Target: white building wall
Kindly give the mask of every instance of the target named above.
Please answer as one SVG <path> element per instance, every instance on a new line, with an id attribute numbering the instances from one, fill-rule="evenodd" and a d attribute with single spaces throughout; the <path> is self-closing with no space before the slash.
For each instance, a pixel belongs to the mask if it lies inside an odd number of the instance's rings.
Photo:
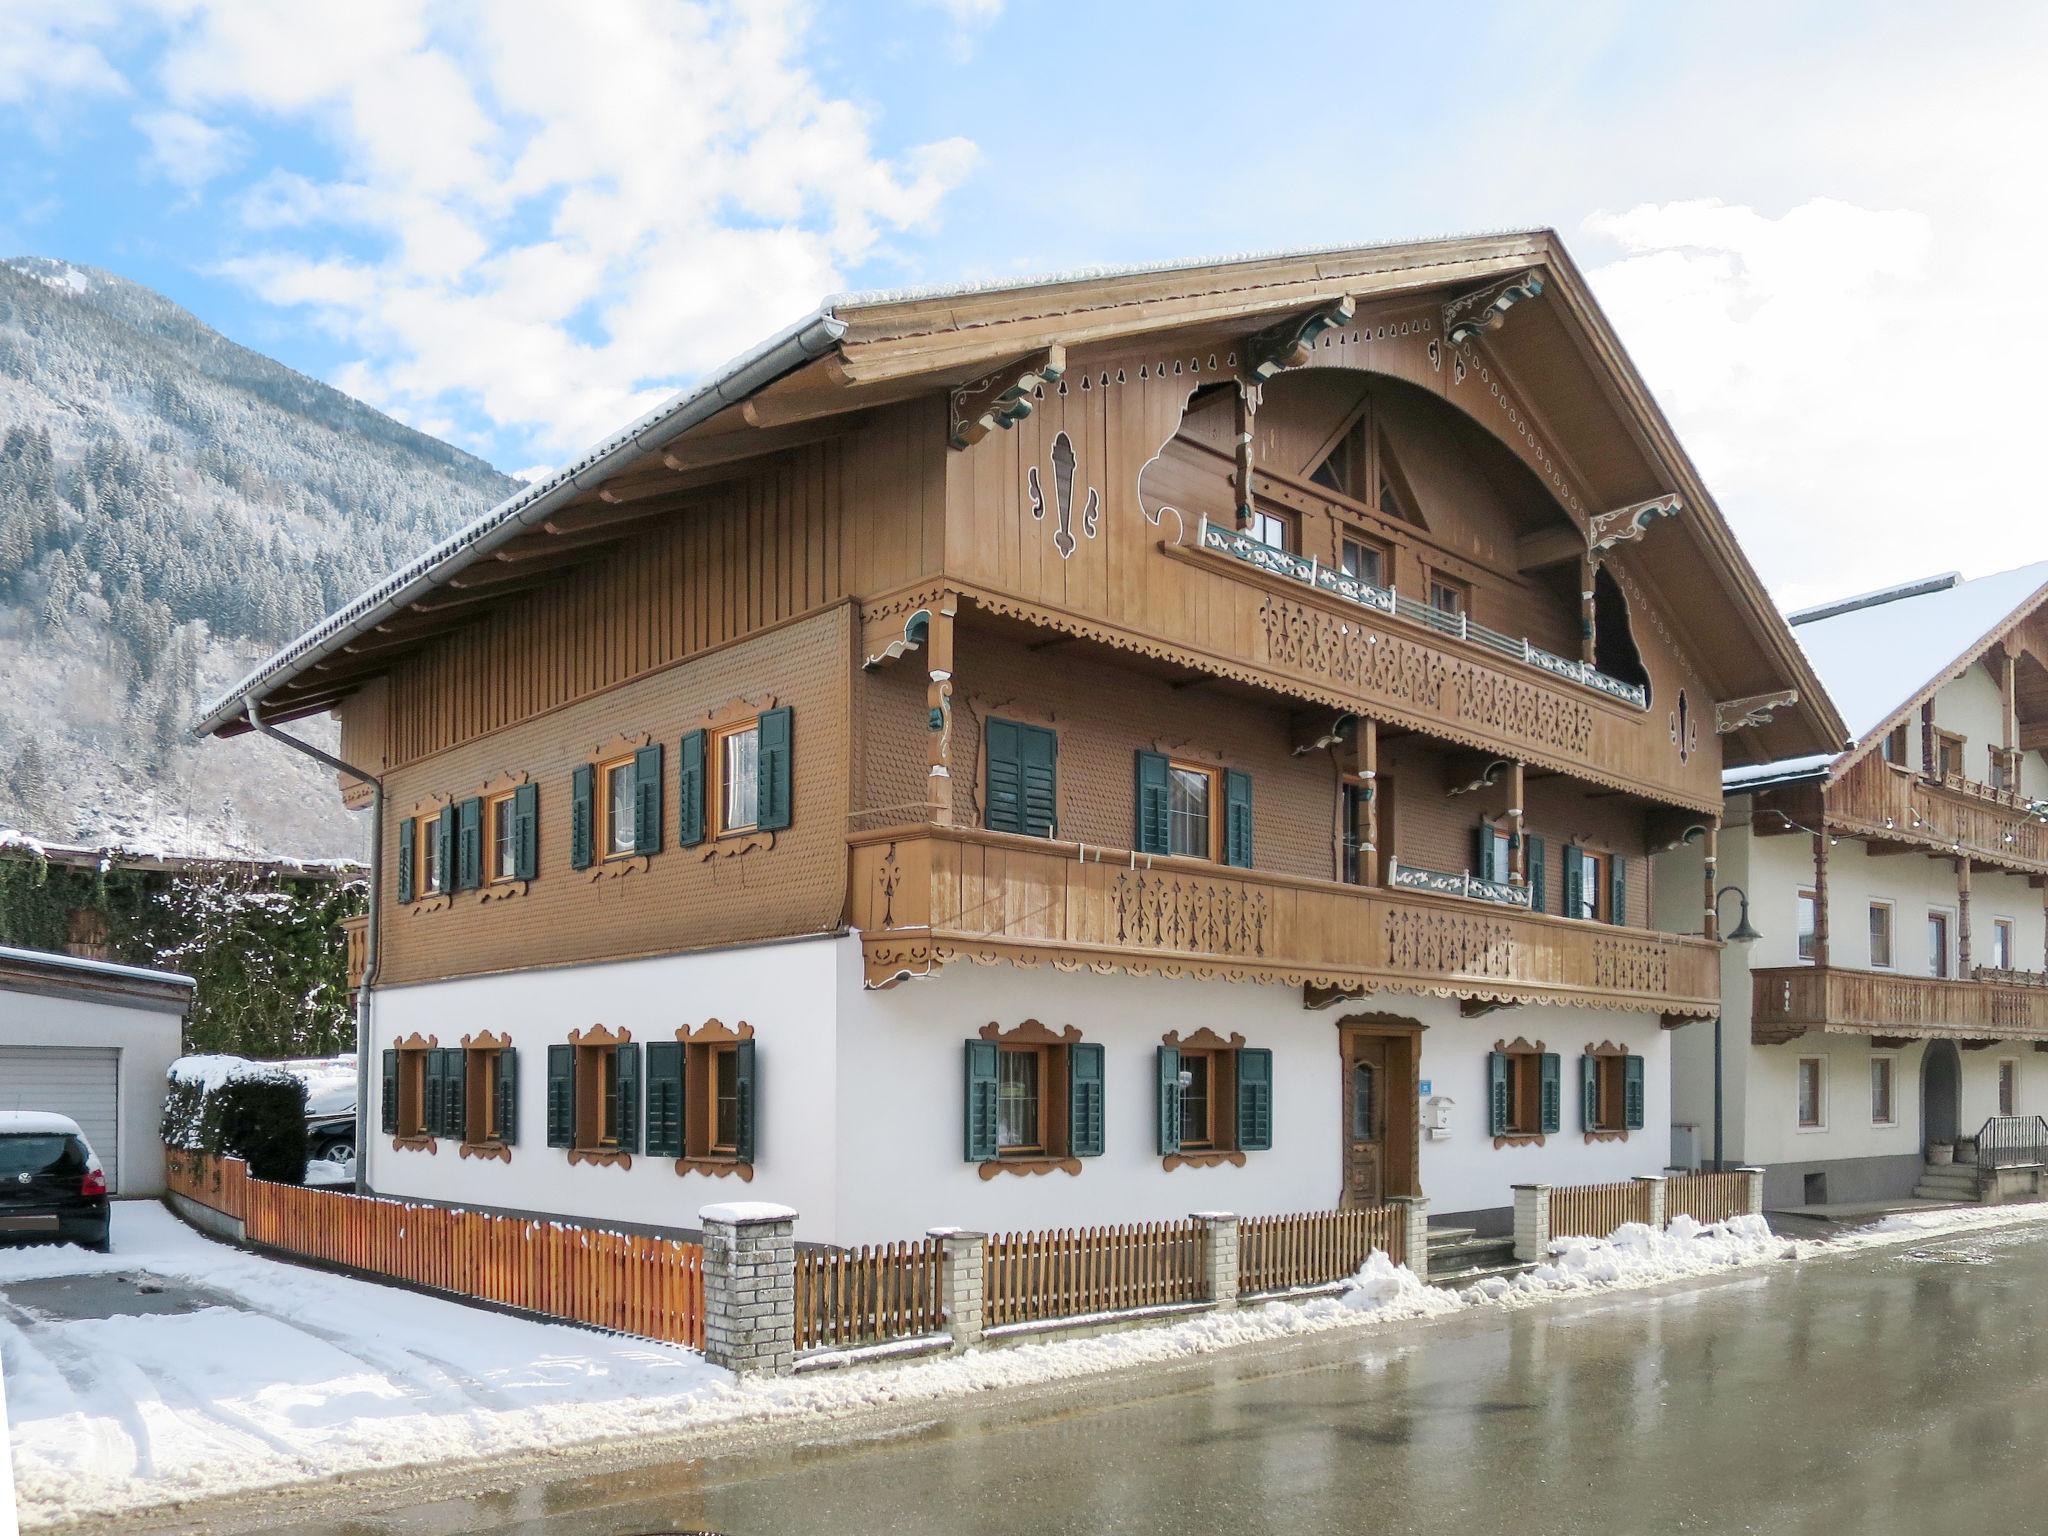
<path id="1" fill-rule="evenodd" d="M 160 1128 L 168 1068 L 180 1053 L 182 1014 L 72 998 L 8 991 L 0 995 L 0 1046 L 113 1049 L 118 1052 L 117 1081 L 119 1195 L 158 1197 L 164 1192 L 164 1157 Z M 0 1101 L 0 1107 L 32 1109 L 38 1106 Z"/>

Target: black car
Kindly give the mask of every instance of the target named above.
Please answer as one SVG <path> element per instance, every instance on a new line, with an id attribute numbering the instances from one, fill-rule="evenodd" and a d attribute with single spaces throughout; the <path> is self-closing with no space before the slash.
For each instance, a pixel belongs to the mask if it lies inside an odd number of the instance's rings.
<path id="1" fill-rule="evenodd" d="M 105 1173 L 76 1122 L 61 1115 L 33 1112 L 0 1112 L 0 1242 L 73 1242 L 104 1252 L 109 1247 L 109 1194 Z"/>

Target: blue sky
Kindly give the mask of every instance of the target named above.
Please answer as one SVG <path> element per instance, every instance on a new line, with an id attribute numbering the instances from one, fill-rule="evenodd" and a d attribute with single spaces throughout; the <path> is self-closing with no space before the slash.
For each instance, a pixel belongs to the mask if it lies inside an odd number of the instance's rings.
<path id="1" fill-rule="evenodd" d="M 2037 87 L 2048 28 L 2041 7 L 1856 5 L 1068 5 L 1028 0 L 873 0 L 867 4 L 383 0 L 280 6 L 249 0 L 9 0 L 0 13 L 0 250 L 101 265 L 165 292 L 228 334 L 517 471 L 546 467 L 838 289 L 954 280 L 1255 249 L 1546 224 L 1562 231 L 1772 587 L 1791 602 L 1949 566 L 1991 570 L 2048 553 L 2012 516 L 2010 447 L 2036 432 L 2025 386 L 1996 382 L 2045 327 L 2016 280 L 2044 234 L 2033 160 L 2048 131 Z M 1938 548 L 1923 533 L 1931 498 L 1946 504 Z"/>

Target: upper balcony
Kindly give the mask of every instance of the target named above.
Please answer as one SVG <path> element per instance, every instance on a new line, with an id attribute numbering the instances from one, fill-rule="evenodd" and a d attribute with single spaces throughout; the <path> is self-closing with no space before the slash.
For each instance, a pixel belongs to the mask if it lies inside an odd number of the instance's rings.
<path id="1" fill-rule="evenodd" d="M 1966 854 L 1979 861 L 2028 873 L 2048 873 L 2048 825 L 2027 797 L 1951 774 L 1938 781 L 1893 765 L 1873 753 L 1856 762 L 1826 793 L 1828 823 L 1872 841 L 1922 847 L 1931 853 Z"/>
<path id="2" fill-rule="evenodd" d="M 1654 1011 L 1674 1022 L 1715 1014 L 1719 1005 L 1719 946 L 1699 939 L 1536 914 L 1484 891 L 1448 895 L 1428 887 L 1427 871 L 1393 888 L 1363 887 L 953 826 L 907 825 L 851 835 L 849 918 L 862 937 L 867 985 L 885 987 L 958 959 L 1179 976 L 1278 982 L 1344 992 L 1383 990 L 1456 996 L 1473 1005 L 1543 1002 Z"/>
<path id="3" fill-rule="evenodd" d="M 1809 1031 L 1903 1039 L 2048 1040 L 2048 986 L 2001 980 L 1963 980 L 1808 965 L 1759 969 L 1752 973 L 1752 1040 L 1759 1044 L 1785 1043 Z M 2024 973 L 1989 973 L 2012 977 Z"/>

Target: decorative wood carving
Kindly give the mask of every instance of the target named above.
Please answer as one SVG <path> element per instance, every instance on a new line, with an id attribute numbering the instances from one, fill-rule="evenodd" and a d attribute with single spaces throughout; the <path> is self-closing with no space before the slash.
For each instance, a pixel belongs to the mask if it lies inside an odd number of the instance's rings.
<path id="1" fill-rule="evenodd" d="M 1510 1003 L 1493 999 L 1466 998 L 1460 1000 L 1459 1007 L 1460 1016 L 1466 1018 L 1478 1018 L 1514 1005 Z"/>
<path id="2" fill-rule="evenodd" d="M 1057 1034 L 1036 1018 L 1023 1021 L 1005 1032 L 997 1022 L 991 1021 L 978 1030 L 978 1039 L 1006 1044 L 1067 1045 L 1080 1043 L 1083 1037 L 1079 1027 L 1070 1024 Z"/>
<path id="3" fill-rule="evenodd" d="M 1619 508 L 1592 515 L 1588 528 L 1589 550 L 1595 554 L 1600 554 L 1622 543 L 1640 539 L 1650 527 L 1660 520 L 1677 516 L 1683 509 L 1683 501 L 1676 493 L 1667 493 Z"/>
<path id="4" fill-rule="evenodd" d="M 597 1024 L 586 1028 L 571 1029 L 567 1038 L 569 1044 L 583 1046 L 613 1046 L 630 1043 L 632 1039 L 631 1028 L 612 1029 L 604 1024 Z"/>
<path id="5" fill-rule="evenodd" d="M 1171 1153 L 1162 1158 L 1162 1170 L 1170 1172 L 1180 1167 L 1212 1167 L 1226 1165 L 1237 1167 L 1245 1167 L 1246 1155 L 1241 1151 Z"/>
<path id="6" fill-rule="evenodd" d="M 979 379 L 952 390 L 949 397 L 949 446 L 957 451 L 968 448 L 999 428 L 1007 430 L 1031 415 L 1037 391 L 1060 380 L 1066 371 L 1065 348 L 1057 344 L 1012 362 Z"/>
<path id="7" fill-rule="evenodd" d="M 1443 305 L 1441 319 L 1446 340 L 1453 347 L 1461 346 L 1481 332 L 1500 328 L 1507 310 L 1523 300 L 1541 296 L 1545 286 L 1542 277 L 1533 270 L 1496 280 L 1452 299 Z"/>
<path id="8" fill-rule="evenodd" d="M 1796 690 L 1787 689 L 1723 702 L 1716 705 L 1716 733 L 1725 734 L 1744 728 L 1764 726 L 1769 723 L 1777 711 L 1797 705 L 1799 696 Z"/>
<path id="9" fill-rule="evenodd" d="M 624 878 L 631 875 L 646 873 L 651 867 L 650 856 L 641 854 L 600 857 L 585 873 L 590 883 Z"/>
<path id="10" fill-rule="evenodd" d="M 696 1044 L 733 1043 L 754 1038 L 755 1032 L 751 1024 L 743 1021 L 735 1026 L 729 1026 L 714 1017 L 696 1026 L 678 1026 L 673 1033 L 677 1041 Z"/>
<path id="11" fill-rule="evenodd" d="M 416 1029 L 411 1035 L 394 1043 L 394 1048 L 401 1051 L 431 1049 L 438 1047 L 438 1035 L 422 1036 Z"/>
<path id="12" fill-rule="evenodd" d="M 466 1159 L 493 1160 L 502 1161 L 509 1164 L 512 1160 L 512 1153 L 509 1147 L 500 1142 L 486 1143 L 471 1143 L 465 1141 L 458 1146 L 459 1158 Z"/>
<path id="13" fill-rule="evenodd" d="M 631 1153 L 578 1149 L 569 1150 L 568 1161 L 571 1166 L 582 1164 L 605 1167 L 614 1166 L 630 1170 L 633 1158 Z"/>
<path id="14" fill-rule="evenodd" d="M 1074 532 L 1074 494 L 1076 485 L 1077 455 L 1072 438 L 1062 429 L 1054 438 L 1049 455 L 1053 473 L 1056 520 L 1053 544 L 1063 560 L 1071 557 L 1078 545 Z M 1090 485 L 1081 515 L 1082 532 L 1091 540 L 1097 536 L 1101 507 L 1099 488 Z M 1038 467 L 1035 463 L 1027 469 L 1027 491 L 1034 520 L 1044 521 L 1046 506 Z"/>
<path id="15" fill-rule="evenodd" d="M 1020 1157 L 984 1161 L 978 1164 L 979 1177 L 985 1181 L 1005 1173 L 1023 1176 L 1041 1176 L 1054 1170 L 1078 1177 L 1082 1170 L 1081 1160 L 1074 1158 Z"/>
<path id="16" fill-rule="evenodd" d="M 751 1183 L 754 1177 L 754 1165 L 731 1159 L 703 1158 L 680 1158 L 675 1160 L 674 1171 L 678 1176 L 697 1173 L 720 1178 L 736 1175 L 745 1183 Z"/>
<path id="17" fill-rule="evenodd" d="M 639 749 L 653 743 L 653 735 L 646 731 L 634 732 L 621 732 L 591 749 L 588 760 L 594 763 L 602 763 L 630 756 Z"/>
<path id="18" fill-rule="evenodd" d="M 513 1048 L 509 1034 L 498 1035 L 487 1029 L 475 1035 L 466 1035 L 461 1038 L 460 1045 L 465 1050 L 504 1050 Z"/>
<path id="19" fill-rule="evenodd" d="M 1162 1043 L 1167 1046 L 1195 1050 L 1234 1050 L 1244 1048 L 1246 1038 L 1240 1033 L 1234 1032 L 1226 1039 L 1208 1026 L 1203 1026 L 1183 1040 L 1177 1030 L 1168 1031 L 1162 1037 Z"/>
<path id="20" fill-rule="evenodd" d="M 1543 1055 L 1547 1049 L 1545 1043 L 1540 1040 L 1532 1043 L 1525 1037 L 1518 1036 L 1512 1041 L 1496 1040 L 1492 1049 L 1497 1053 L 1509 1055 Z"/>
<path id="21" fill-rule="evenodd" d="M 431 1155 L 437 1155 L 437 1140 L 433 1136 L 392 1137 L 392 1151 L 424 1151 Z"/>
<path id="22" fill-rule="evenodd" d="M 777 706 L 777 696 L 770 693 L 751 697 L 735 696 L 690 721 L 685 729 L 702 729 L 709 732 L 750 721 Z"/>
<path id="23" fill-rule="evenodd" d="M 1236 883 L 1219 884 L 1197 877 L 1139 870 L 1120 873 L 1115 881 L 1112 907 L 1116 943 L 1168 948 L 1190 948 L 1217 955 L 1263 956 L 1271 906 L 1262 892 L 1245 893 Z"/>
<path id="24" fill-rule="evenodd" d="M 1604 1041 L 1597 1046 L 1589 1042 L 1585 1048 L 1584 1054 L 1597 1057 L 1626 1057 L 1629 1053 L 1627 1049 L 1610 1041 Z"/>
<path id="25" fill-rule="evenodd" d="M 1325 331 L 1350 323 L 1356 312 L 1356 302 L 1348 296 L 1267 327 L 1246 339 L 1239 350 L 1241 377 L 1259 384 L 1288 369 L 1299 367 L 1307 361 L 1316 340 Z"/>
<path id="26" fill-rule="evenodd" d="M 1335 986 L 1310 982 L 1303 985 L 1303 1007 L 1309 1011 L 1320 1011 L 1345 1002 L 1357 1000 L 1366 995 L 1366 989 L 1354 986 Z"/>

